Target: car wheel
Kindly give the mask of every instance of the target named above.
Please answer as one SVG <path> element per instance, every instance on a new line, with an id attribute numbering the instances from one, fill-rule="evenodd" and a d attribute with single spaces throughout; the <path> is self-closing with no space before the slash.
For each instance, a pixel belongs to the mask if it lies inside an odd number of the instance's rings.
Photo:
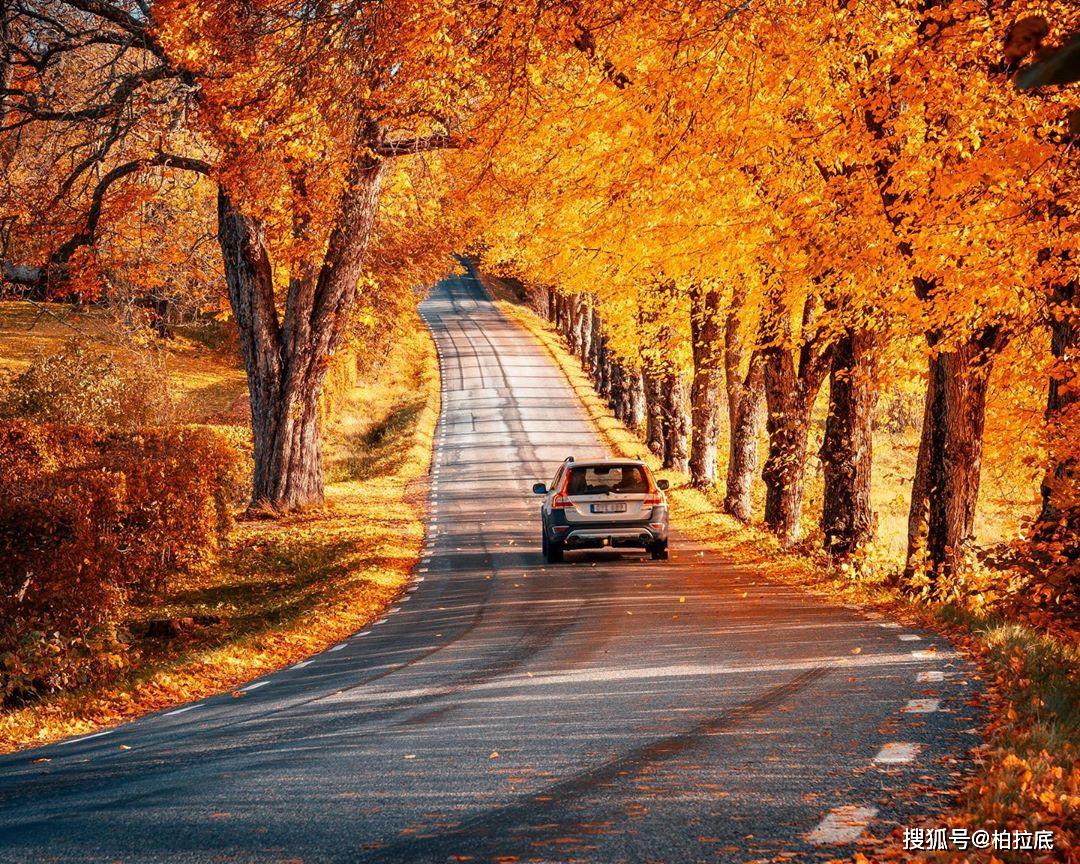
<path id="1" fill-rule="evenodd" d="M 548 563 L 557 563 L 563 561 L 564 557 L 564 549 L 563 544 L 557 541 L 547 541 L 546 546 L 545 557 Z"/>
<path id="2" fill-rule="evenodd" d="M 650 548 L 651 556 L 653 560 L 668 560 L 669 556 L 667 542 L 656 542 Z"/>

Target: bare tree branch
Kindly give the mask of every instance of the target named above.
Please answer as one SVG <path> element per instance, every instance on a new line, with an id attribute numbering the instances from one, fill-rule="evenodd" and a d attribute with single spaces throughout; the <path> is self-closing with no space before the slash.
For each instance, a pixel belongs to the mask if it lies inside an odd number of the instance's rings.
<path id="1" fill-rule="evenodd" d="M 6 282 L 29 288 L 43 288 L 54 274 L 63 275 L 74 254 L 80 249 L 94 242 L 107 193 L 116 182 L 147 168 L 164 167 L 190 171 L 209 176 L 211 172 L 210 164 L 202 160 L 170 153 L 160 153 L 152 157 L 134 160 L 118 165 L 103 176 L 95 188 L 82 226 L 66 241 L 52 253 L 44 266 L 22 265 L 4 261 L 0 263 L 0 273 Z"/>
<path id="2" fill-rule="evenodd" d="M 470 139 L 446 133 L 434 133 L 429 135 L 389 141 L 382 141 L 371 148 L 376 155 L 389 158 L 404 155 L 443 149 L 459 149 L 467 146 L 471 143 Z"/>

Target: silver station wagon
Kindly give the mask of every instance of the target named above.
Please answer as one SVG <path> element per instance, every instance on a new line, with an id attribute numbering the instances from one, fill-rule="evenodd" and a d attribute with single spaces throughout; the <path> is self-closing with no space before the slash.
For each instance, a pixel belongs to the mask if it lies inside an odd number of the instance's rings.
<path id="1" fill-rule="evenodd" d="M 668 559 L 668 508 L 664 491 L 669 487 L 666 480 L 656 480 L 644 462 L 624 459 L 577 461 L 570 457 L 563 462 L 550 486 L 540 483 L 533 485 L 533 493 L 545 496 L 541 507 L 542 547 L 547 562 L 560 562 L 566 549 L 626 547 L 647 549 L 655 560 Z"/>

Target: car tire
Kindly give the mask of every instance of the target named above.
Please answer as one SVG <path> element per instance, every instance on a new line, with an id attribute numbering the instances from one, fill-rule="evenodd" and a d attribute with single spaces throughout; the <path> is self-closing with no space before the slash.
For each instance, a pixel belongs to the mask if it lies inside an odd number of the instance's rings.
<path id="1" fill-rule="evenodd" d="M 668 560 L 669 557 L 667 541 L 652 544 L 649 550 L 653 560 Z"/>
<path id="2" fill-rule="evenodd" d="M 564 547 L 562 543 L 557 541 L 549 541 L 545 536 L 545 548 L 544 557 L 548 563 L 558 563 L 564 561 Z"/>

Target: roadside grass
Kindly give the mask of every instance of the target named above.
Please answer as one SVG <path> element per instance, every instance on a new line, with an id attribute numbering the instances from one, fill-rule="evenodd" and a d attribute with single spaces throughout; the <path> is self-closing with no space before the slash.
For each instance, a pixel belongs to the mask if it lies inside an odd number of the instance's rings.
<path id="1" fill-rule="evenodd" d="M 721 511 L 722 495 L 694 490 L 685 474 L 663 469 L 638 435 L 615 418 L 552 326 L 523 305 L 502 298 L 495 300 L 502 311 L 529 331 L 545 346 L 580 399 L 590 421 L 612 452 L 626 457 L 646 459 L 655 473 L 672 483 L 668 495 L 673 522 L 682 533 L 738 563 L 754 567 L 765 579 L 794 585 L 837 601 L 871 606 L 895 618 L 942 632 L 980 668 L 988 689 L 988 722 L 984 732 L 985 744 L 974 751 L 975 772 L 956 796 L 954 808 L 937 824 L 988 830 L 1053 830 L 1056 850 L 1038 861 L 1073 861 L 1080 842 L 1080 649 L 1067 632 L 1045 633 L 1021 621 L 1009 620 L 952 604 L 916 604 L 897 591 L 880 570 L 837 569 L 806 545 L 794 550 L 784 550 L 771 534 L 755 526 L 744 525 Z M 954 859 L 970 861 L 1031 862 L 1033 853 L 1020 851 L 968 852 L 954 854 Z M 906 853 L 895 846 L 876 851 L 874 860 L 921 860 L 918 853 Z"/>
<path id="2" fill-rule="evenodd" d="M 106 684 L 60 694 L 24 708 L 0 712 L 0 751 L 14 750 L 96 730 L 154 711 L 219 693 L 329 647 L 377 618 L 403 590 L 419 555 L 425 531 L 427 479 L 439 406 L 438 362 L 430 336 L 417 317 L 416 324 L 381 365 L 347 391 L 340 419 L 326 430 L 324 456 L 327 480 L 326 505 L 280 519 L 238 521 L 217 567 L 175 579 L 153 605 L 133 608 L 123 629 L 136 647 L 134 665 Z M 188 366 L 170 367 L 175 374 L 206 373 L 208 381 L 227 382 L 234 372 L 218 355 L 197 353 Z M 207 622 L 174 639 L 157 639 L 145 634 L 150 620 L 166 618 Z M 6 331 L 0 345 L 6 350 Z"/>
<path id="3" fill-rule="evenodd" d="M 177 328 L 173 339 L 154 341 L 154 355 L 161 363 L 181 421 L 198 422 L 248 423 L 246 379 L 234 349 L 223 334 L 226 324 L 214 322 L 203 326 Z M 0 306 L 0 376 L 15 375 L 24 370 L 39 357 L 57 352 L 72 339 L 82 340 L 105 352 L 119 354 L 132 349 L 132 338 L 117 321 L 98 309 L 80 311 L 63 304 L 40 304 L 21 301 L 1 301 Z"/>

